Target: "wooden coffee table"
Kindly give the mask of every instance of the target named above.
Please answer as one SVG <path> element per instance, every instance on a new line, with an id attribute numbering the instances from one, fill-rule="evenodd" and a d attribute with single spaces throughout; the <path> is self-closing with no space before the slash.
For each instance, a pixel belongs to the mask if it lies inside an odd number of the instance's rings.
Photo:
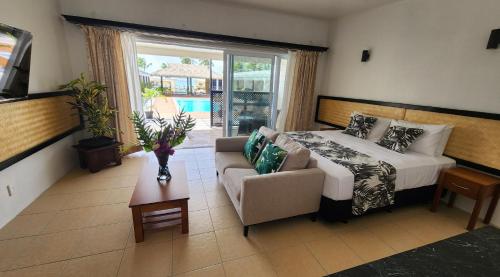
<path id="1" fill-rule="evenodd" d="M 157 182 L 158 164 L 155 156 L 152 153 L 145 164 L 137 183 L 131 199 L 129 206 L 132 210 L 136 243 L 144 241 L 144 229 L 152 229 L 163 228 L 168 226 L 182 224 L 182 233 L 189 233 L 188 216 L 188 210 L 189 190 L 185 166 L 185 163 L 181 161 L 175 161 L 168 163 L 172 178 L 168 183 L 162 184 Z"/>

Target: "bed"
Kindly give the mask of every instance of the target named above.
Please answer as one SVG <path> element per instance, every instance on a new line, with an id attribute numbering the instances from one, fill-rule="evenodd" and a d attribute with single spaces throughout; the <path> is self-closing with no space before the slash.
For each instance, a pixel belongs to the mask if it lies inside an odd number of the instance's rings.
<path id="1" fill-rule="evenodd" d="M 441 169 L 461 165 L 472 167 L 496 175 L 500 175 L 500 116 L 496 114 L 485 113 L 385 102 L 335 97 L 319 96 L 317 104 L 316 117 L 316 122 L 335 127 L 339 130 L 317 131 L 309 132 L 321 137 L 325 140 L 330 140 L 349 148 L 368 155 L 376 160 L 380 160 L 391 164 L 396 170 L 394 204 L 379 208 L 368 209 L 366 213 L 424 202 L 432 199 L 436 185 Z M 386 118 L 431 124 L 449 124 L 455 127 L 442 156 L 432 156 L 410 151 L 401 154 L 382 147 L 371 141 L 343 134 L 340 129 L 347 127 L 352 111 L 357 111 Z M 323 194 L 320 207 L 320 215 L 327 220 L 346 220 L 356 215 L 353 211 L 353 196 L 354 174 L 346 168 L 311 150 L 311 154 L 318 162 L 318 167 L 326 173 Z"/>

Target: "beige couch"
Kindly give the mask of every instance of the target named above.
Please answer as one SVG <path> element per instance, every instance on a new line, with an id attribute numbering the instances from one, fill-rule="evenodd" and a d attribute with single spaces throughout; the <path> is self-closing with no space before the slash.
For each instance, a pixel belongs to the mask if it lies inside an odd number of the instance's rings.
<path id="1" fill-rule="evenodd" d="M 244 226 L 244 235 L 247 236 L 249 226 L 255 224 L 298 215 L 312 213 L 314 219 L 319 207 L 323 187 L 324 172 L 316 167 L 315 159 L 310 159 L 306 169 L 288 171 L 259 175 L 245 158 L 242 153 L 248 137 L 217 138 L 215 148 L 215 161 L 217 173 L 229 196 Z"/>

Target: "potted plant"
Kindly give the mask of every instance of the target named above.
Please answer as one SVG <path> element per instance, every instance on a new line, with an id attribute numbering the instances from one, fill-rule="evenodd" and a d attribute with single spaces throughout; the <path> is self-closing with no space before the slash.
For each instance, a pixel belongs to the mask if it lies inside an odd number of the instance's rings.
<path id="1" fill-rule="evenodd" d="M 62 89 L 69 89 L 73 91 L 75 100 L 69 103 L 70 104 L 81 113 L 86 124 L 86 128 L 91 137 L 79 141 L 79 146 L 89 148 L 96 148 L 112 144 L 115 142 L 114 136 L 115 130 L 111 125 L 111 121 L 116 111 L 109 107 L 107 98 L 105 92 L 106 86 L 95 81 L 90 81 L 86 79 L 83 72 L 78 79 L 73 80 L 66 84 L 61 86 Z"/>
<path id="2" fill-rule="evenodd" d="M 160 94 L 161 93 L 157 90 L 153 88 L 144 87 L 143 90 L 142 97 L 147 107 L 147 110 L 145 111 L 146 119 L 152 119 L 153 117 L 153 99 L 154 97 L 158 97 Z"/>
<path id="3" fill-rule="evenodd" d="M 139 113 L 134 111 L 131 117 L 130 117 L 134 125 L 140 146 L 147 152 L 154 151 L 159 163 L 159 169 L 157 179 L 159 182 L 164 181 L 168 181 L 172 178 L 168 168 L 168 162 L 169 156 L 174 155 L 175 152 L 174 147 L 182 143 L 184 140 L 188 132 L 192 130 L 195 125 L 195 120 L 181 109 L 181 112 L 173 117 L 171 121 L 168 121 L 160 116 L 158 112 L 151 122 L 146 122 L 146 119 Z"/>

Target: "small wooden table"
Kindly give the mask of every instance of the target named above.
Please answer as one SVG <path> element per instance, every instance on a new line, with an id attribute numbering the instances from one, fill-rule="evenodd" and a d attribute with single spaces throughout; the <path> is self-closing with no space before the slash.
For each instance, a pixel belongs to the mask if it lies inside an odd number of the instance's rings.
<path id="1" fill-rule="evenodd" d="M 132 196 L 129 206 L 132 210 L 135 236 L 136 243 L 144 241 L 144 229 L 151 229 L 162 228 L 173 225 L 181 224 L 183 233 L 189 233 L 188 216 L 188 211 L 189 189 L 185 167 L 185 163 L 181 161 L 174 161 L 169 163 L 169 168 L 173 178 L 168 183 L 162 184 L 158 183 L 157 176 L 159 166 L 155 156 L 150 154 L 139 178 Z"/>
<path id="2" fill-rule="evenodd" d="M 95 173 L 99 171 L 111 163 L 114 163 L 116 166 L 121 165 L 121 159 L 120 146 L 124 144 L 120 142 L 115 142 L 115 143 L 108 145 L 96 148 L 87 148 L 76 145 L 72 146 L 79 152 L 80 168 L 84 169 L 88 168 L 91 173 Z"/>
<path id="3" fill-rule="evenodd" d="M 458 193 L 469 198 L 476 200 L 476 202 L 467 227 L 468 230 L 473 230 L 481 209 L 483 202 L 489 197 L 493 197 L 491 201 L 484 220 L 484 224 L 489 224 L 498 201 L 500 192 L 500 179 L 470 169 L 455 167 L 456 168 L 447 169 L 441 172 L 431 211 L 435 212 L 437 210 L 443 189 L 448 189 L 451 193 L 448 205 L 448 207 L 452 207 L 456 197 L 456 193 Z"/>

